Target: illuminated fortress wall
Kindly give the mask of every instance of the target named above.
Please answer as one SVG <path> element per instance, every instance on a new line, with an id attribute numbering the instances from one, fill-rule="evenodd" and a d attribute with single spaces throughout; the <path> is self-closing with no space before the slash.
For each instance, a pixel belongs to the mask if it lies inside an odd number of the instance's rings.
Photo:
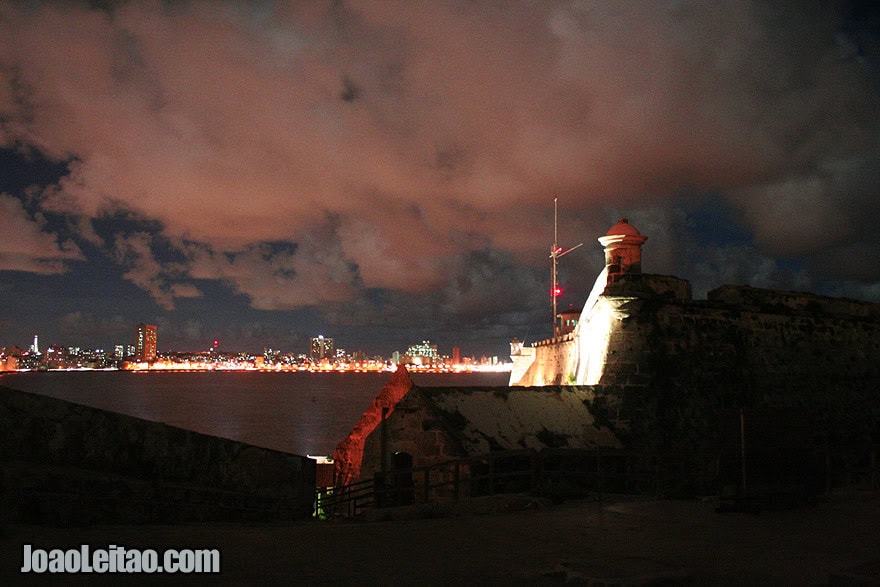
<path id="1" fill-rule="evenodd" d="M 626 447 L 682 459 L 681 471 L 669 475 L 705 487 L 717 474 L 715 462 L 725 433 L 721 431 L 742 408 L 758 414 L 771 410 L 787 414 L 777 423 L 783 428 L 793 419 L 806 421 L 803 443 L 822 453 L 820 460 L 828 463 L 829 484 L 848 484 L 850 471 L 867 468 L 876 460 L 880 435 L 880 305 L 803 293 L 766 290 L 742 286 L 724 286 L 710 292 L 707 300 L 692 300 L 687 282 L 673 277 L 633 274 L 621 276 L 601 297 L 590 320 L 600 322 L 607 335 L 590 339 L 595 343 L 594 356 L 604 356 L 601 375 L 592 385 L 607 398 L 608 411 L 593 416 L 615 424 L 614 430 Z M 572 367 L 579 361 L 575 340 L 559 344 L 548 343 L 535 346 L 535 361 L 526 373 L 526 385 L 550 385 L 573 376 Z M 773 426 L 763 429 L 761 434 L 773 434 Z"/>
<path id="2" fill-rule="evenodd" d="M 606 250 L 606 266 L 598 277 L 574 330 L 525 348 L 517 339 L 510 344 L 514 364 L 509 388 L 417 388 L 400 372 L 397 383 L 386 387 L 337 452 L 337 462 L 345 479 L 370 478 L 395 451 L 407 452 L 416 467 L 484 453 L 515 449 L 623 447 L 638 453 L 642 472 L 653 471 L 652 483 L 670 493 L 714 490 L 721 476 L 721 454 L 729 454 L 731 422 L 738 433 L 746 413 L 758 454 L 768 455 L 769 471 L 785 469 L 786 463 L 799 463 L 791 480 L 809 476 L 811 483 L 846 484 L 848 472 L 876 461 L 880 437 L 880 304 L 740 286 L 722 286 L 710 292 L 705 300 L 694 300 L 689 282 L 676 277 L 641 273 L 641 247 L 647 239 L 623 218 L 598 240 Z M 824 481 L 814 466 L 821 459 Z M 388 408 L 384 424 L 380 412 Z"/>
<path id="3" fill-rule="evenodd" d="M 600 240 L 606 251 L 606 266 L 595 283 L 575 329 L 525 348 L 517 339 L 510 345 L 514 361 L 509 388 L 418 389 L 402 377 L 391 396 L 383 391 L 335 455 L 344 480 L 370 478 L 396 450 L 408 453 L 417 467 L 457 458 L 516 448 L 597 447 L 620 446 L 638 452 L 643 470 L 657 472 L 652 483 L 668 492 L 713 490 L 719 478 L 719 455 L 729 446 L 729 426 L 748 410 L 751 430 L 761 437 L 759 453 L 782 455 L 770 465 L 773 470 L 796 457 L 804 462 L 796 478 L 812 468 L 818 450 L 829 483 L 846 483 L 846 471 L 876 460 L 880 431 L 880 305 L 797 292 L 774 291 L 741 286 L 722 286 L 709 293 L 706 300 L 693 300 L 690 283 L 680 278 L 641 273 L 641 246 L 647 239 L 623 218 Z M 796 437 L 797 450 L 785 452 L 775 445 Z M 382 426 L 380 407 L 388 407 L 387 419 Z"/>
<path id="4" fill-rule="evenodd" d="M 880 431 L 880 305 L 793 292 L 771 291 L 742 286 L 724 286 L 710 292 L 706 300 L 692 300 L 689 282 L 670 276 L 633 273 L 616 276 L 585 317 L 591 327 L 538 343 L 521 385 L 507 388 L 418 388 L 407 384 L 407 391 L 392 401 L 394 407 L 385 424 L 387 464 L 396 450 L 411 454 L 414 466 L 425 466 L 455 458 L 518 448 L 619 446 L 639 452 L 646 470 L 658 471 L 657 486 L 669 492 L 713 490 L 718 478 L 718 456 L 725 445 L 725 431 L 741 409 L 754 413 L 765 442 L 780 442 L 794 422 L 806 422 L 798 447 L 811 455 L 818 450 L 831 484 L 845 484 L 847 472 L 871 460 Z M 364 466 L 350 477 L 365 479 L 381 469 L 382 426 L 378 424 L 369 431 L 351 433 L 360 442 L 358 453 L 338 460 Z M 571 385 L 586 354 L 590 358 L 589 371 L 599 365 L 597 383 Z M 585 353 L 582 344 L 585 337 L 596 345 Z M 774 455 L 770 446 L 756 448 Z"/>
<path id="5" fill-rule="evenodd" d="M 641 273 L 641 248 L 648 239 L 623 217 L 598 240 L 605 250 L 606 266 L 596 280 L 573 332 L 534 344 L 528 353 L 511 349 L 514 362 L 510 384 L 516 386 L 569 385 L 607 385 L 663 388 L 671 385 L 681 387 L 698 381 L 707 391 L 735 387 L 742 401 L 762 392 L 777 401 L 784 392 L 804 396 L 822 389 L 834 389 L 845 395 L 852 386 L 878 385 L 880 374 L 880 304 L 825 297 L 807 293 L 779 291 L 727 285 L 708 293 L 707 300 L 693 300 L 689 282 L 675 277 Z"/>
<path id="6" fill-rule="evenodd" d="M 880 379 L 880 304 L 824 297 L 806 293 L 774 291 L 741 286 L 724 286 L 710 292 L 707 300 L 692 300 L 688 282 L 669 276 L 629 274 L 610 284 L 588 317 L 594 337 L 553 339 L 537 344 L 535 361 L 517 385 L 555 385 L 577 381 L 577 367 L 587 345 L 594 357 L 604 357 L 600 376 L 589 384 L 639 387 L 698 382 L 707 389 L 736 386 L 740 393 L 757 393 L 770 388 L 775 396 L 784 391 L 794 394 L 857 385 L 876 385 Z"/>

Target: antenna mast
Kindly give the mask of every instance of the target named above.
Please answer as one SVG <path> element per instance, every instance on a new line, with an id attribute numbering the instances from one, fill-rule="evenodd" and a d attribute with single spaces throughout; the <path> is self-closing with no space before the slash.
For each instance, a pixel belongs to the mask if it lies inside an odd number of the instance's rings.
<path id="1" fill-rule="evenodd" d="M 554 238 L 550 253 L 551 265 L 551 288 L 550 292 L 552 308 L 552 314 L 553 336 L 557 336 L 559 331 L 559 327 L 557 323 L 557 298 L 561 292 L 558 285 L 557 272 L 558 259 L 563 256 L 583 245 L 583 242 L 565 251 L 558 244 L 558 198 L 554 198 Z"/>

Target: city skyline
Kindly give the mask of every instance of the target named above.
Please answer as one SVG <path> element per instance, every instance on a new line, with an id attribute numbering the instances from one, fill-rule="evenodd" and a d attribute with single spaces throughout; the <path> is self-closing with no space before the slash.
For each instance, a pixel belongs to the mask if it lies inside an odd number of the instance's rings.
<path id="1" fill-rule="evenodd" d="M 425 357 L 438 361 L 447 361 L 454 364 L 463 363 L 477 364 L 482 361 L 506 362 L 495 355 L 462 353 L 459 345 L 453 344 L 448 347 L 449 352 L 440 352 L 438 345 L 426 340 L 405 345 L 405 351 L 395 350 L 388 355 L 368 353 L 362 349 L 337 347 L 333 338 L 321 334 L 310 338 L 308 347 L 303 349 L 263 347 L 262 352 L 220 347 L 220 341 L 216 339 L 199 348 L 180 349 L 162 348 L 158 343 L 158 326 L 139 323 L 135 328 L 132 341 L 119 341 L 110 345 L 68 345 L 59 340 L 43 347 L 38 344 L 39 334 L 34 335 L 32 344 L 28 347 L 15 344 L 4 345 L 0 341 L 0 357 L 11 356 L 38 358 L 38 362 L 21 368 L 33 369 L 49 360 L 52 353 L 61 353 L 75 357 L 101 357 L 117 362 L 149 363 L 177 355 L 209 356 L 213 355 L 218 357 L 233 356 L 275 358 L 296 358 L 318 363 L 327 360 L 331 362 L 349 360 L 392 361 L 396 358 L 407 357 Z"/>
<path id="2" fill-rule="evenodd" d="M 549 246 L 554 240 L 554 199 L 559 199 L 558 242 L 581 246 L 558 262 L 559 309 L 579 308 L 604 262 L 597 238 L 624 215 L 647 237 L 642 270 L 690 280 L 697 298 L 725 283 L 787 289 L 880 302 L 880 199 L 880 13 L 873 3 L 851 0 L 779 6 L 752 1 L 657 3 L 461 3 L 453 0 L 419 4 L 351 1 L 303 4 L 190 1 L 161 3 L 133 0 L 125 2 L 8 2 L 0 4 L 0 346 L 59 343 L 103 348 L 130 340 L 133 323 L 157 325 L 160 349 L 199 349 L 218 339 L 225 348 L 257 353 L 265 347 L 307 350 L 310 338 L 322 332 L 344 346 L 384 356 L 425 338 L 468 355 L 506 356 L 511 338 L 532 342 L 551 335 Z"/>

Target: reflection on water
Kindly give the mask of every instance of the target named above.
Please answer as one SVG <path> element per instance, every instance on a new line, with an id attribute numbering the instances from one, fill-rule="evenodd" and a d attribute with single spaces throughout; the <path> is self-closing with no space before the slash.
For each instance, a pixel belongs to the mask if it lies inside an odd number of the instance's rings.
<path id="1" fill-rule="evenodd" d="M 328 455 L 351 430 L 356 421 L 391 376 L 387 373 L 347 373 L 201 372 L 189 373 L 96 371 L 85 372 L 12 373 L 0 375 L 0 385 L 62 399 L 94 407 L 295 454 Z M 415 374 L 412 378 L 417 385 L 434 386 L 506 385 L 508 373 L 466 373 L 462 374 Z"/>

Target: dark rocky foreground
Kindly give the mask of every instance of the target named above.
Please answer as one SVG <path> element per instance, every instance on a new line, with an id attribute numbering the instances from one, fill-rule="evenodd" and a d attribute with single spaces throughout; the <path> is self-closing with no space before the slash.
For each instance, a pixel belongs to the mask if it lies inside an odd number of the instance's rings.
<path id="1" fill-rule="evenodd" d="M 558 585 L 567 580 L 584 584 L 602 580 L 609 584 L 769 585 L 873 584 L 880 582 L 880 500 L 875 493 L 837 493 L 816 505 L 794 510 L 716 514 L 714 500 L 651 500 L 610 497 L 603 502 L 580 501 L 551 506 L 526 498 L 507 497 L 473 503 L 452 513 L 410 511 L 408 516 L 398 513 L 393 521 L 311 522 L 110 526 L 79 528 L 12 527 L 0 540 L 0 577 L 13 577 L 18 585 L 32 582 L 77 583 L 70 578 L 19 576 L 23 543 L 66 549 L 83 543 L 145 548 L 217 548 L 221 550 L 222 575 L 207 577 L 148 577 L 157 583 L 202 581 L 217 584 L 391 585 Z M 91 575 L 82 582 L 112 584 L 122 577 Z"/>
<path id="2" fill-rule="evenodd" d="M 315 463 L 310 459 L 84 406 L 62 400 L 0 387 L 0 519 L 3 523 L 66 526 L 115 523 L 164 523 L 213 521 L 286 520 L 309 518 L 313 510 Z"/>
<path id="3" fill-rule="evenodd" d="M 876 492 L 836 490 L 813 505 L 759 513 L 716 513 L 717 499 L 659 500 L 606 495 L 603 501 L 571 501 L 556 505 L 527 497 L 511 496 L 467 500 L 454 506 L 424 506 L 370 513 L 370 520 L 320 522 L 310 518 L 315 465 L 307 459 L 0 387 L 0 584 L 116 584 L 120 575 L 60 576 L 20 575 L 24 543 L 41 549 L 120 546 L 144 549 L 219 549 L 223 572 L 218 576 L 138 576 L 137 582 L 201 581 L 224 584 L 380 585 L 553 585 L 572 580 L 590 584 L 800 585 L 821 584 L 880 584 L 880 496 Z"/>

